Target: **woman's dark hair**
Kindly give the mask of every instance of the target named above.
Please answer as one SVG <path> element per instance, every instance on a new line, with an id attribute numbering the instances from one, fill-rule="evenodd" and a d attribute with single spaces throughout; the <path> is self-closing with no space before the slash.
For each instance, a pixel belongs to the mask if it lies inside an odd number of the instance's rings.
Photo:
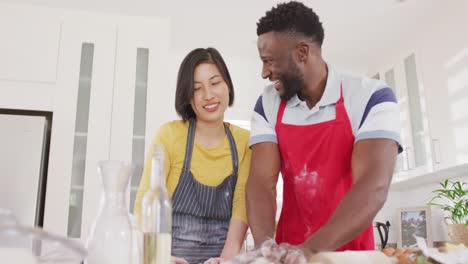
<path id="1" fill-rule="evenodd" d="M 219 52 L 214 48 L 198 48 L 191 51 L 183 60 L 179 68 L 176 88 L 175 107 L 177 112 L 181 117 L 185 121 L 196 117 L 190 103 L 194 93 L 194 71 L 197 66 L 203 63 L 211 63 L 216 65 L 228 87 L 229 91 L 229 106 L 232 106 L 234 99 L 234 90 L 231 78 L 225 62 Z"/>

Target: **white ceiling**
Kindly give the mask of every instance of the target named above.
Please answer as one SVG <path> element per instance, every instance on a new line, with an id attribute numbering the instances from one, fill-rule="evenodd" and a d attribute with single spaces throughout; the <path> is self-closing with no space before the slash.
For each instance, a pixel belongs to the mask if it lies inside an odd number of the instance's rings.
<path id="1" fill-rule="evenodd" d="M 160 16 L 170 18 L 172 31 L 171 48 L 177 50 L 185 50 L 201 46 L 215 46 L 224 53 L 235 54 L 254 54 L 256 47 L 256 22 L 263 14 L 277 3 L 284 1 L 272 0 L 236 0 L 232 1 L 218 0 L 200 0 L 194 1 L 170 0 L 0 0 L 6 2 L 32 4 L 47 7 L 69 8 L 101 12 L 143 16 Z M 367 72 L 370 66 L 375 64 L 380 56 L 393 50 L 406 38 L 421 30 L 438 18 L 437 12 L 444 8 L 447 0 L 303 0 L 307 5 L 311 7 L 319 14 L 325 29 L 324 55 L 327 60 L 344 67 L 348 67 L 355 71 Z"/>

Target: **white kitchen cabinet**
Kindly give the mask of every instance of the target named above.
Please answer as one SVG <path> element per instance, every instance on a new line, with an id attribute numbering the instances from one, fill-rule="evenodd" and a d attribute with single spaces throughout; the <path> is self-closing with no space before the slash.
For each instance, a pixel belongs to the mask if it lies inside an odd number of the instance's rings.
<path id="1" fill-rule="evenodd" d="M 112 159 L 131 161 L 136 164 L 142 164 L 146 146 L 163 117 L 147 105 L 154 104 L 159 109 L 165 105 L 156 105 L 163 100 L 156 89 L 167 89 L 164 62 L 168 53 L 169 31 L 167 21 L 151 18 L 142 18 L 70 12 L 63 15 L 63 20 L 59 58 L 57 86 L 54 96 L 54 119 L 49 164 L 49 172 L 45 208 L 44 228 L 53 232 L 85 240 L 97 214 L 101 193 L 101 186 L 97 172 L 97 161 Z"/>
<path id="2" fill-rule="evenodd" d="M 438 51 L 437 44 L 422 47 L 416 52 L 409 53 L 390 63 L 379 72 L 382 79 L 394 88 L 400 108 L 400 115 L 402 127 L 401 133 L 404 151 L 398 157 L 394 182 L 400 182 L 440 171 L 463 166 L 468 163 L 468 141 L 466 137 L 468 130 L 466 119 L 467 92 L 466 85 L 468 79 L 463 67 L 468 61 L 464 58 L 455 56 L 451 60 L 447 60 L 456 48 L 452 47 L 444 51 Z M 452 45 L 460 46 L 463 42 Z M 464 42 L 468 43 L 467 37 Z"/>
<path id="3" fill-rule="evenodd" d="M 2 59 L 0 63 L 0 79 L 4 80 L 38 82 L 55 82 L 57 70 L 57 61 L 60 32 L 60 25 L 58 17 L 51 17 L 41 12 L 33 15 L 31 10 L 27 9 L 25 13 L 20 7 L 4 4 L 0 4 L 0 32 L 2 32 L 2 40 L 0 43 L 0 56 Z"/>
<path id="4" fill-rule="evenodd" d="M 76 16 L 70 15 L 66 16 L 62 26 L 61 45 L 59 59 L 57 86 L 54 96 L 54 110 L 47 185 L 44 219 L 44 228 L 57 233 L 74 237 L 79 237 L 87 228 L 88 222 L 81 220 L 82 213 L 89 203 L 97 203 L 96 199 L 91 201 L 100 187 L 97 177 L 96 162 L 109 158 L 110 126 L 115 59 L 116 31 L 116 25 L 110 22 L 103 21 L 94 16 L 81 14 Z"/>
<path id="5" fill-rule="evenodd" d="M 52 111 L 52 100 L 55 86 L 57 71 L 57 61 L 59 48 L 61 25 L 60 17 L 53 14 L 49 9 L 41 8 L 29 8 L 22 5 L 14 5 L 6 3 L 0 3 L 0 31 L 2 35 L 2 41 L 0 41 L 0 108 L 11 109 L 26 109 L 44 111 Z"/>
<path id="6" fill-rule="evenodd" d="M 143 169 L 145 155 L 157 129 L 168 118 L 161 109 L 173 109 L 173 101 L 168 101 L 164 94 L 174 94 L 175 88 L 169 86 L 168 81 L 167 67 L 169 43 L 169 26 L 167 20 L 139 18 L 118 26 L 118 40 L 116 62 L 112 121 L 110 155 L 110 159 L 132 162 L 133 172 L 130 187 L 129 209 L 133 212 L 133 204 Z"/>
<path id="7" fill-rule="evenodd" d="M 457 33 L 463 31 L 468 19 L 465 12 L 468 3 L 461 1 L 457 1 L 445 6 L 441 12 L 443 19 L 425 24 L 423 30 L 415 31 L 413 35 L 400 39 L 395 44 L 395 50 L 390 50 L 379 59 L 383 63 L 377 67 L 382 78 L 389 69 L 394 69 L 397 86 L 403 93 L 397 93 L 402 112 L 402 121 L 404 126 L 403 135 L 406 147 L 410 146 L 408 159 L 403 155 L 405 167 L 409 163 L 411 170 L 406 172 L 407 176 L 421 176 L 425 175 L 424 170 L 419 172 L 416 160 L 411 158 L 418 147 L 415 148 L 414 139 L 424 137 L 424 148 L 426 152 L 426 162 L 433 165 L 431 169 L 425 171 L 433 171 L 432 175 L 440 175 L 435 172 L 457 171 L 468 163 L 468 113 L 467 109 L 468 101 L 468 48 L 468 35 Z M 413 107 L 409 103 L 406 75 L 404 69 L 405 59 L 413 53 L 415 54 L 421 104 L 423 126 L 422 133 L 413 133 L 413 129 L 408 122 L 410 117 L 409 110 Z"/>
<path id="8" fill-rule="evenodd" d="M 140 176 L 145 153 L 155 132 L 168 115 L 160 109 L 173 109 L 173 102 L 161 95 L 174 92 L 174 87 L 169 87 L 167 69 L 169 45 L 169 25 L 166 19 L 135 17 L 85 12 L 65 9 L 44 8 L 35 6 L 0 3 L 0 30 L 5 38 L 0 44 L 0 95 L 0 108 L 49 111 L 53 113 L 52 131 L 49 158 L 44 219 L 44 228 L 57 234 L 86 239 L 97 212 L 101 193 L 101 186 L 97 173 L 97 161 L 111 159 L 130 161 L 135 165 L 132 198 L 136 191 Z"/>
<path id="9" fill-rule="evenodd" d="M 419 53 L 410 53 L 389 64 L 380 74 L 381 78 L 392 88 L 396 96 L 400 110 L 401 132 L 403 151 L 398 157 L 395 171 L 394 180 L 399 181 L 414 177 L 434 171 L 437 160 L 435 159 L 437 150 L 432 139 L 429 127 L 429 118 L 427 114 L 427 107 L 423 80 L 420 67 Z"/>
<path id="10" fill-rule="evenodd" d="M 425 80 L 427 93 L 429 124 L 432 136 L 435 141 L 435 147 L 438 153 L 437 160 L 438 160 L 437 169 L 445 169 L 462 165 L 468 163 L 468 79 L 468 35 L 455 33 L 464 30 L 464 26 L 468 20 L 464 12 L 465 8 L 458 7 L 445 22 L 437 25 L 434 30 L 439 37 L 425 46 L 423 50 L 422 62 L 423 76 Z M 466 6 L 467 2 L 462 4 Z"/>

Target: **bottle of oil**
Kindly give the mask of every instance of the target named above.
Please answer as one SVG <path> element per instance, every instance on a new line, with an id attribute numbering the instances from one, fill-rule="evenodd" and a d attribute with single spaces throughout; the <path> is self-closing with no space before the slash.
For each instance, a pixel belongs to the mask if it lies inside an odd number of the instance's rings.
<path id="1" fill-rule="evenodd" d="M 141 223 L 143 235 L 143 264 L 169 264 L 171 256 L 171 242 L 172 220 L 172 207 L 165 183 L 165 151 L 163 145 L 156 145 L 152 155 L 151 166 L 151 171 L 150 188 L 145 194 L 142 200 L 142 210 Z"/>

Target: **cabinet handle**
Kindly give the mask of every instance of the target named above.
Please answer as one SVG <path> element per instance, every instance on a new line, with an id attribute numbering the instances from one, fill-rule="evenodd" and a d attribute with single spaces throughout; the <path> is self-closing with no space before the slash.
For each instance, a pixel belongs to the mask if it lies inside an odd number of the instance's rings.
<path id="1" fill-rule="evenodd" d="M 405 148 L 406 156 L 407 170 L 411 170 L 410 164 L 410 160 L 409 158 L 411 147 L 407 147 Z"/>
<path id="2" fill-rule="evenodd" d="M 440 162 L 439 151 L 438 151 L 440 147 L 440 143 L 439 139 L 432 139 L 432 143 L 433 155 L 434 164 L 438 165 L 442 162 Z"/>

